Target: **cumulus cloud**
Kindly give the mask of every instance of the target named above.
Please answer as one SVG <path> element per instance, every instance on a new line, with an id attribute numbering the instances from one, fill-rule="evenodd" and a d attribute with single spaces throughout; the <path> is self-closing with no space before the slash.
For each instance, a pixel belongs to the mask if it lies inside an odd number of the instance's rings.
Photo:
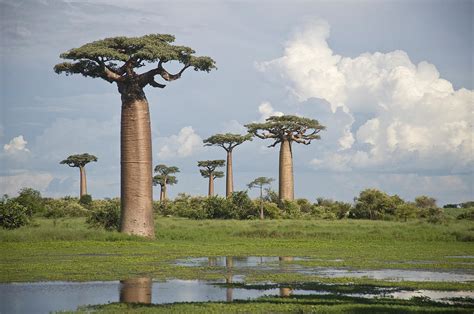
<path id="1" fill-rule="evenodd" d="M 29 152 L 29 150 L 26 146 L 27 142 L 23 137 L 23 135 L 18 135 L 20 136 L 15 137 L 7 144 L 5 144 L 3 148 L 5 153 L 10 154 L 15 154 L 25 152 Z"/>
<path id="2" fill-rule="evenodd" d="M 325 100 L 331 111 L 335 114 L 339 109 L 353 118 L 345 124 L 337 126 L 343 130 L 337 141 L 339 145 L 338 152 L 330 151 L 323 156 L 313 160 L 312 164 L 319 168 L 328 168 L 341 171 L 359 168 L 372 168 L 400 171 L 434 170 L 444 173 L 464 172 L 472 168 L 474 161 L 473 150 L 472 107 L 473 91 L 462 88 L 456 91 L 450 82 L 442 78 L 434 65 L 424 61 L 414 65 L 405 51 L 398 50 L 386 53 L 364 53 L 354 58 L 341 56 L 334 53 L 327 43 L 330 32 L 329 24 L 324 21 L 318 21 L 307 25 L 295 34 L 286 44 L 283 57 L 257 64 L 258 69 L 268 75 L 281 77 L 285 85 L 301 102 L 316 98 Z"/>
<path id="3" fill-rule="evenodd" d="M 259 121 L 263 122 L 264 121 L 268 118 L 272 116 L 281 116 L 285 115 L 281 112 L 277 111 L 276 112 L 270 102 L 264 101 L 266 102 L 263 102 L 259 105 L 258 110 L 261 116 L 259 120 Z"/>
<path id="4" fill-rule="evenodd" d="M 163 145 L 160 149 L 157 156 L 161 159 L 169 159 L 175 157 L 185 157 L 189 156 L 198 151 L 202 149 L 203 141 L 201 137 L 197 134 L 191 126 L 187 126 L 182 128 L 177 135 L 172 135 L 169 137 L 163 139 Z"/>
<path id="5" fill-rule="evenodd" d="M 49 173 L 25 172 L 20 174 L 5 176 L 0 176 L 0 191 L 5 194 L 14 195 L 23 187 L 30 187 L 38 190 L 44 192 L 50 183 L 53 179 L 53 175 Z"/>

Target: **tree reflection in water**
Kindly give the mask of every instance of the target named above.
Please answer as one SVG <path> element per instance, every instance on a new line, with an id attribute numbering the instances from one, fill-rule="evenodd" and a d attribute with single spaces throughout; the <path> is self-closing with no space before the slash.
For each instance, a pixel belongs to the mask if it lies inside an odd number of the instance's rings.
<path id="1" fill-rule="evenodd" d="M 148 277 L 140 277 L 120 281 L 120 296 L 119 301 L 125 303 L 135 303 L 150 304 L 152 300 L 152 279 Z"/>

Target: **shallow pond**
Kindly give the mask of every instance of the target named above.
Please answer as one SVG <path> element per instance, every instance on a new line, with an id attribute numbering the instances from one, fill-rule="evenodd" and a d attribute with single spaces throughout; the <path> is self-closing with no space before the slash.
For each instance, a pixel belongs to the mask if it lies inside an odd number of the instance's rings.
<path id="1" fill-rule="evenodd" d="M 403 299 L 409 299 L 414 296 L 420 297 L 425 296 L 430 297 L 432 300 L 453 303 L 445 298 L 474 297 L 474 291 L 432 291 L 428 290 L 406 291 L 393 288 L 384 288 L 368 293 L 339 293 L 322 289 L 293 289 L 280 285 L 274 285 L 270 288 L 257 289 L 250 286 L 229 287 L 225 280 L 214 282 L 194 280 L 169 280 L 165 282 L 153 282 L 151 278 L 143 277 L 121 281 L 99 282 L 48 282 L 0 284 L 0 313 L 45 313 L 68 310 L 75 310 L 80 306 L 105 304 L 113 302 L 127 302 L 132 303 L 157 304 L 181 302 L 224 301 L 244 300 L 267 296 L 289 297 L 299 295 L 326 295 L 335 294 L 343 296 L 361 297 L 365 298 L 384 297 Z M 268 282 L 261 287 L 269 287 Z"/>
<path id="2" fill-rule="evenodd" d="M 349 277 L 358 278 L 367 278 L 390 281 L 414 281 L 457 282 L 463 282 L 474 281 L 474 273 L 470 270 L 465 269 L 461 271 L 440 271 L 420 269 L 395 269 L 365 270 L 330 267 L 312 267 L 297 263 L 300 261 L 309 261 L 312 259 L 305 257 L 259 257 L 255 256 L 243 257 L 232 257 L 207 257 L 180 259 L 176 261 L 176 265 L 191 267 L 202 267 L 206 266 L 217 267 L 223 267 L 237 275 L 240 270 L 250 269 L 257 270 L 277 272 L 290 272 L 333 278 Z M 329 262 L 340 262 L 343 260 L 325 260 Z"/>

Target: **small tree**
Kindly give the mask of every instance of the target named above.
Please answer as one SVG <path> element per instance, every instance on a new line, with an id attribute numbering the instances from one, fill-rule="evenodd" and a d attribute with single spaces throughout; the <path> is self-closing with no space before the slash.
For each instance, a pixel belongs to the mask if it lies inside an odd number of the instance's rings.
<path id="1" fill-rule="evenodd" d="M 262 139 L 271 139 L 275 142 L 267 147 L 274 147 L 280 143 L 279 170 L 279 198 L 282 200 L 294 200 L 293 158 L 291 145 L 294 142 L 301 144 L 308 145 L 314 140 L 320 139 L 319 132 L 325 129 L 325 126 L 321 125 L 317 120 L 290 115 L 268 117 L 264 123 L 251 123 L 246 125 L 248 132 Z"/>
<path id="2" fill-rule="evenodd" d="M 169 167 L 163 164 L 160 164 L 155 167 L 154 171 L 159 174 L 153 177 L 153 181 L 154 185 L 160 185 L 160 202 L 166 201 L 167 197 L 167 185 L 175 185 L 178 181 L 176 177 L 171 174 L 180 172 L 179 168 L 175 166 L 171 166 Z"/>
<path id="3" fill-rule="evenodd" d="M 214 179 L 217 178 L 222 178 L 224 175 L 222 171 L 216 171 L 215 169 L 218 167 L 223 167 L 225 163 L 225 160 L 207 160 L 205 161 L 198 161 L 198 167 L 202 168 L 204 169 L 200 169 L 200 171 L 201 175 L 205 178 L 209 178 L 209 183 L 208 196 L 213 196 L 214 194 Z"/>
<path id="4" fill-rule="evenodd" d="M 270 185 L 274 180 L 273 178 L 263 177 L 258 177 L 247 185 L 249 189 L 255 188 L 259 188 L 260 192 L 260 219 L 264 219 L 263 202 L 263 187 L 266 185 Z"/>
<path id="5" fill-rule="evenodd" d="M 232 195 L 233 191 L 233 170 L 232 157 L 233 149 L 237 146 L 247 141 L 252 140 L 252 135 L 249 134 L 245 135 L 228 133 L 224 134 L 217 134 L 210 137 L 204 140 L 205 146 L 218 146 L 223 148 L 227 152 L 226 183 L 226 197 L 228 198 Z"/>
<path id="6" fill-rule="evenodd" d="M 87 194 L 86 174 L 85 169 L 85 165 L 91 162 L 97 162 L 97 157 L 93 155 L 87 154 L 89 153 L 86 153 L 82 154 L 78 154 L 69 156 L 67 159 L 61 161 L 60 164 L 65 164 L 69 166 L 70 167 L 78 167 L 80 171 L 80 197 Z"/>

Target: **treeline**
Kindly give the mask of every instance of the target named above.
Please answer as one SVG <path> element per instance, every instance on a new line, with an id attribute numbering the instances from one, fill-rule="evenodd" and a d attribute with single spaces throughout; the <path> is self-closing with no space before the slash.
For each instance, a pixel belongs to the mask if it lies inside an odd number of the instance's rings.
<path id="1" fill-rule="evenodd" d="M 205 197 L 180 194 L 174 199 L 160 202 L 155 201 L 153 205 L 155 213 L 164 216 L 183 217 L 193 219 L 257 219 L 262 217 L 260 212 L 262 208 L 265 219 L 360 219 L 405 221 L 415 219 L 419 219 L 432 223 L 440 223 L 448 219 L 445 209 L 438 207 L 434 198 L 426 196 L 419 196 L 412 202 L 408 202 L 395 195 L 391 195 L 376 189 L 366 189 L 355 198 L 353 203 L 342 202 L 329 199 L 319 198 L 313 203 L 306 199 L 287 200 L 281 201 L 277 193 L 268 189 L 262 199 L 251 199 L 246 191 L 233 192 L 231 196 L 227 198 L 218 196 Z M 85 217 L 88 224 L 92 227 L 100 227 L 109 230 L 118 230 L 120 222 L 120 199 L 92 200 L 91 195 L 85 195 L 79 199 L 72 197 L 65 197 L 57 199 L 42 197 L 39 191 L 29 188 L 22 188 L 17 197 L 11 198 L 5 195 L 0 199 L 0 226 L 6 229 L 14 229 L 30 223 L 36 217 L 55 219 L 67 217 Z M 465 206 L 463 211 L 453 218 L 474 220 L 474 206 L 469 207 Z M 474 204 L 472 201 L 463 204 Z"/>

